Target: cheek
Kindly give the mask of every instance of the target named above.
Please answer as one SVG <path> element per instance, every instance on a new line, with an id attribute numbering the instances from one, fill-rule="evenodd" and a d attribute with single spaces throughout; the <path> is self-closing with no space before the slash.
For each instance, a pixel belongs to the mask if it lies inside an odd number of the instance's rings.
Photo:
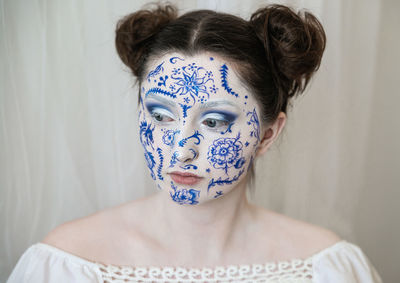
<path id="1" fill-rule="evenodd" d="M 164 167 L 165 157 L 165 149 L 162 142 L 163 133 L 161 129 L 156 125 L 152 121 L 151 117 L 147 117 L 144 111 L 139 112 L 139 133 L 140 141 L 142 145 L 144 150 L 144 154 L 147 166 L 149 168 L 150 174 L 153 180 L 164 180 L 162 173 Z"/>
<path id="2" fill-rule="evenodd" d="M 251 111 L 247 110 L 245 113 L 245 120 L 235 124 L 232 128 L 232 132 L 227 136 L 223 135 L 210 140 L 207 150 L 207 162 L 211 169 L 211 174 L 213 178 L 210 182 L 209 189 L 212 187 L 221 188 L 226 187 L 239 181 L 242 177 L 246 175 L 252 165 L 260 139 L 260 127 L 257 113 L 255 109 Z"/>

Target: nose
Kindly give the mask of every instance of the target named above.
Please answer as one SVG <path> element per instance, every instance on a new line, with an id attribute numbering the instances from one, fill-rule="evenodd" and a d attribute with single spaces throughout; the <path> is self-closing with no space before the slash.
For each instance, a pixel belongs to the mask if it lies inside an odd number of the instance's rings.
<path id="1" fill-rule="evenodd" d="M 198 153 L 195 149 L 186 147 L 186 148 L 177 151 L 177 159 L 182 163 L 188 163 L 193 161 L 197 159 L 198 155 Z"/>
<path id="2" fill-rule="evenodd" d="M 180 162 L 185 163 L 191 162 L 197 159 L 199 154 L 198 150 L 202 139 L 204 139 L 203 135 L 201 134 L 197 131 L 192 132 L 192 134 L 187 134 L 182 135 L 180 140 L 177 142 L 176 149 L 178 157 L 177 158 Z"/>

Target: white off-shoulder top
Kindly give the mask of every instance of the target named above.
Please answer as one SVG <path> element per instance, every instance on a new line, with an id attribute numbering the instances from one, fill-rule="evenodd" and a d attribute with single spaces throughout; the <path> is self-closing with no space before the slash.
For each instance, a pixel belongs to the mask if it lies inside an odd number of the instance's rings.
<path id="1" fill-rule="evenodd" d="M 42 283 L 53 282 L 57 283 L 86 282 L 223 282 L 282 282 L 309 283 L 313 282 L 324 283 L 348 283 L 352 282 L 373 283 L 381 283 L 382 281 L 377 272 L 359 247 L 343 240 L 305 259 L 297 259 L 259 264 L 223 266 L 212 268 L 153 267 L 136 267 L 105 265 L 101 263 L 89 261 L 44 243 L 37 243 L 28 248 L 19 260 L 7 282 L 12 283 Z"/>

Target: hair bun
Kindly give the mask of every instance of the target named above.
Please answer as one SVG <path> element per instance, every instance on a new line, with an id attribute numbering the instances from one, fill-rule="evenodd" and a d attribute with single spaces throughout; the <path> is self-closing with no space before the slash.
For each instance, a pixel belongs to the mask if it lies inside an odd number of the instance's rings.
<path id="1" fill-rule="evenodd" d="M 117 51 L 119 56 L 125 65 L 129 66 L 135 76 L 139 75 L 142 64 L 142 60 L 146 57 L 145 54 L 148 50 L 148 47 L 154 35 L 158 33 L 160 30 L 177 17 L 177 13 L 176 8 L 170 5 L 161 6 L 157 4 L 156 8 L 147 10 L 140 10 L 134 13 L 128 15 L 118 21 L 116 29 L 116 37 L 115 42 Z"/>
<path id="2" fill-rule="evenodd" d="M 310 13 L 306 12 L 297 14 L 291 9 L 285 6 L 274 4 L 258 10 L 251 16 L 250 22 L 254 28 L 259 39 L 263 42 L 267 57 L 278 88 L 291 98 L 294 94 L 303 92 L 313 74 L 319 67 L 326 43 L 326 38 L 324 30 L 317 18 Z"/>

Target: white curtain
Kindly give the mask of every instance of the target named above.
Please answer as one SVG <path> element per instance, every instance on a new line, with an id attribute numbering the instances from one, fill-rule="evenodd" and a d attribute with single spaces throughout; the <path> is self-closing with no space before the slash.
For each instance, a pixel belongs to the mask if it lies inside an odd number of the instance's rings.
<path id="1" fill-rule="evenodd" d="M 119 60 L 114 47 L 114 32 L 116 21 L 123 16 L 142 7 L 147 1 L 67 0 L 0 0 L 0 237 L 0 282 L 5 281 L 19 257 L 28 246 L 39 241 L 54 227 L 66 221 L 155 192 L 145 166 L 141 147 L 138 141 L 136 109 L 137 93 L 132 76 Z M 257 165 L 254 202 L 290 216 L 332 229 L 344 238 L 361 246 L 386 282 L 395 282 L 400 276 L 397 266 L 400 261 L 399 178 L 400 135 L 397 111 L 400 94 L 397 87 L 400 43 L 398 34 L 400 5 L 398 1 L 356 0 L 294 0 L 273 2 L 287 4 L 297 9 L 306 8 L 318 16 L 326 29 L 328 40 L 327 49 L 320 69 L 306 93 L 294 102 L 285 131 L 279 141 Z M 174 1 L 182 12 L 201 8 L 214 9 L 248 17 L 257 8 L 272 1 L 193 1 Z"/>

